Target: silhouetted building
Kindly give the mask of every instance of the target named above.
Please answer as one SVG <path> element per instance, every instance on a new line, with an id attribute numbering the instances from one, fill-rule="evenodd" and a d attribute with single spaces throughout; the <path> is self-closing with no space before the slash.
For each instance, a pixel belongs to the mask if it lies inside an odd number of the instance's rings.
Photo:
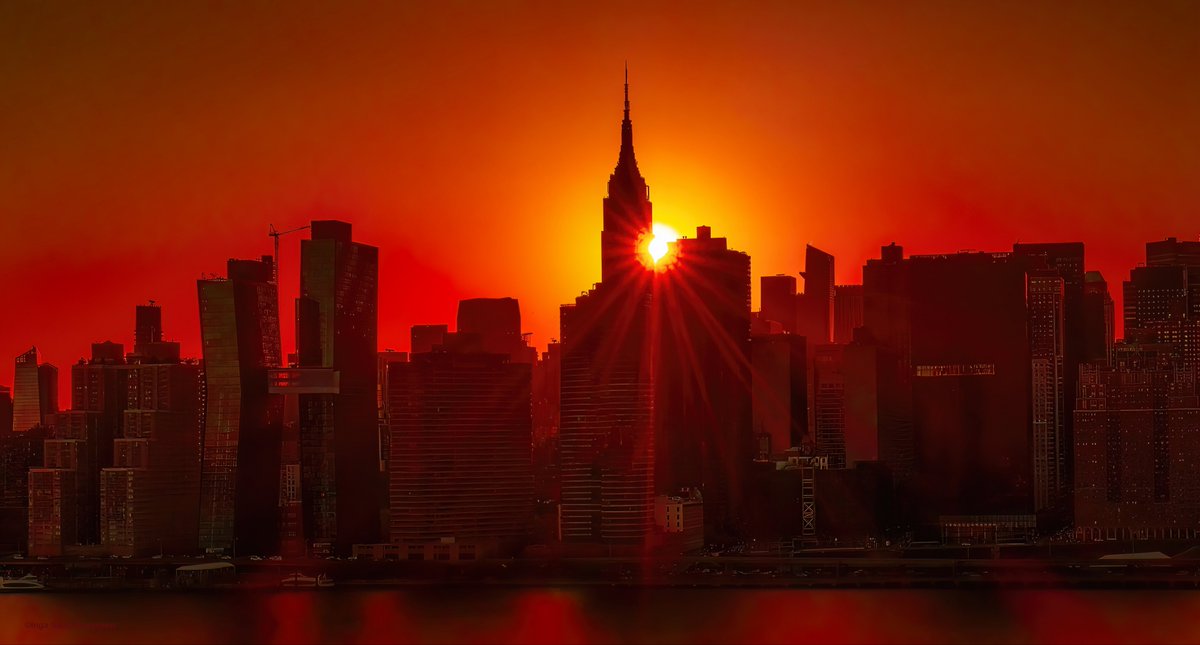
<path id="1" fill-rule="evenodd" d="M 411 341 L 411 354 L 428 353 L 435 347 L 443 344 L 444 338 L 448 331 L 448 325 L 414 325 L 411 329 L 410 333 Z"/>
<path id="2" fill-rule="evenodd" d="M 43 453 L 46 428 L 40 427 L 21 432 L 13 432 L 10 425 L 0 427 L 0 549 L 25 551 L 28 540 L 29 480 L 28 471 L 43 464 Z"/>
<path id="3" fill-rule="evenodd" d="M 301 279 L 297 326 L 300 367 L 317 367 L 335 370 L 339 378 L 337 394 L 300 395 L 301 480 L 306 534 L 311 543 L 331 543 L 339 553 L 348 554 L 355 543 L 374 543 L 381 540 L 379 483 L 363 474 L 377 471 L 379 453 L 377 427 L 377 348 L 378 248 L 352 241 L 350 224 L 337 221 L 312 221 L 312 239 L 301 241 Z"/>
<path id="4" fill-rule="evenodd" d="M 1181 242 L 1169 237 L 1166 241 L 1147 243 L 1147 265 L 1134 268 L 1123 285 L 1124 335 L 1126 340 L 1138 343 L 1163 344 L 1170 345 L 1186 364 L 1194 368 L 1200 366 L 1200 265 L 1196 264 L 1195 248 L 1199 243 Z"/>
<path id="5" fill-rule="evenodd" d="M 67 547 L 100 544 L 100 470 L 112 465 L 114 439 L 121 434 L 123 409 L 127 406 L 125 392 L 127 373 L 122 344 L 110 342 L 93 343 L 91 359 L 72 365 L 72 409 L 54 415 L 53 426 L 44 445 L 42 468 L 30 471 L 30 552 L 36 555 L 62 555 Z"/>
<path id="6" fill-rule="evenodd" d="M 834 327 L 835 287 L 834 282 L 834 257 L 808 244 L 806 250 L 805 270 L 802 274 L 805 285 L 803 294 L 798 296 L 797 325 L 795 332 L 806 337 L 810 351 L 815 345 L 831 343 Z"/>
<path id="7" fill-rule="evenodd" d="M 1081 362 L 1092 363 L 1101 362 L 1107 364 L 1111 359 L 1115 335 L 1114 304 L 1106 282 L 1099 271 L 1089 271 L 1085 274 L 1082 313 L 1082 336 Z M 1068 392 L 1069 396 L 1074 396 L 1074 392 Z"/>
<path id="8" fill-rule="evenodd" d="M 703 497 L 707 536 L 711 539 L 735 534 L 744 492 L 746 473 L 756 452 L 752 420 L 750 354 L 750 258 L 747 254 L 729 249 L 725 238 L 713 238 L 708 227 L 700 226 L 695 238 L 682 238 L 672 244 L 671 262 L 657 274 L 655 291 L 658 359 L 655 366 L 656 462 L 655 477 L 657 492 L 671 495 L 683 489 L 698 488 Z"/>
<path id="9" fill-rule="evenodd" d="M 1161 241 L 1146 243 L 1146 258 L 1148 266 L 1177 266 L 1200 267 L 1200 241 L 1180 241 L 1173 236 Z"/>
<path id="10" fill-rule="evenodd" d="M 757 456 L 762 458 L 802 446 L 808 433 L 808 385 L 805 337 L 784 333 L 754 335 L 751 340 L 752 386 L 752 424 Z"/>
<path id="11" fill-rule="evenodd" d="M 833 342 L 839 344 L 850 344 L 854 339 L 854 330 L 862 326 L 863 322 L 863 285 L 836 285 L 834 300 L 834 325 Z"/>
<path id="12" fill-rule="evenodd" d="M 796 333 L 797 299 L 797 282 L 795 277 L 787 275 L 760 276 L 761 316 L 764 320 L 778 322 L 784 331 L 790 333 Z"/>
<path id="13" fill-rule="evenodd" d="M 919 508 L 945 515 L 1031 514 L 1033 506 L 1030 434 L 1031 378 L 1024 263 L 1007 254 L 961 253 L 950 255 L 912 257 L 908 260 L 911 298 L 911 357 L 913 368 L 913 404 Z"/>
<path id="14" fill-rule="evenodd" d="M 139 331 L 135 331 L 135 347 L 154 346 L 166 351 L 132 353 L 133 362 L 124 366 L 124 407 L 121 435 L 113 441 L 111 465 L 100 471 L 100 538 L 107 551 L 116 555 L 189 554 L 197 549 L 199 535 L 202 405 L 201 386 L 202 372 L 199 364 L 178 361 L 178 343 L 162 341 L 160 308 L 139 306 L 136 312 Z"/>
<path id="15" fill-rule="evenodd" d="M 533 500 L 531 390 L 530 365 L 513 362 L 504 354 L 465 353 L 446 349 L 414 355 L 411 361 L 390 363 L 388 377 L 391 439 L 390 476 L 390 541 L 394 544 L 423 544 L 445 538 L 475 540 L 492 539 L 511 547 L 518 546 L 530 533 Z"/>
<path id="16" fill-rule="evenodd" d="M 830 469 L 852 468 L 859 462 L 874 462 L 878 460 L 878 387 L 876 349 L 868 345 L 833 345 L 816 346 L 814 361 L 814 446 L 816 455 L 827 457 Z"/>
<path id="17" fill-rule="evenodd" d="M 386 396 L 387 384 L 388 366 L 393 363 L 403 363 L 408 361 L 408 353 L 387 349 L 378 353 L 377 364 L 377 383 L 379 418 L 379 469 L 384 477 L 383 499 L 387 498 L 386 484 L 387 462 L 389 455 L 390 432 L 388 428 L 388 420 L 390 416 L 390 406 Z M 387 525 L 383 523 L 382 528 L 386 529 Z"/>
<path id="18" fill-rule="evenodd" d="M 58 412 L 58 387 L 57 368 L 47 363 L 41 363 L 36 347 L 17 357 L 14 377 L 13 398 L 13 415 L 12 430 L 22 432 L 47 423 L 48 417 Z"/>
<path id="19" fill-rule="evenodd" d="M 891 245 L 864 268 L 864 343 L 877 348 L 880 458 L 905 488 L 900 492 L 912 518 L 929 526 L 937 515 L 1029 514 L 1033 508 L 1030 432 L 1031 378 L 1025 275 L 1028 261 L 1010 254 L 966 253 L 904 258 L 901 248 Z"/>
<path id="20" fill-rule="evenodd" d="M 550 543 L 558 540 L 558 514 L 562 496 L 561 483 L 560 426 L 560 389 L 561 385 L 562 345 L 552 340 L 540 360 L 532 366 L 533 461 L 535 506 L 535 539 L 540 543 Z"/>
<path id="21" fill-rule="evenodd" d="M 1065 304 L 1064 281 L 1056 272 L 1042 270 L 1029 272 L 1027 288 L 1032 387 L 1032 443 L 1034 510 L 1038 513 L 1064 513 L 1067 508 L 1067 496 L 1070 492 L 1068 476 L 1070 450 L 1065 446 L 1068 439 L 1065 418 L 1070 409 L 1065 402 L 1065 372 L 1064 357 L 1065 335 Z"/>
<path id="22" fill-rule="evenodd" d="M 72 397 L 72 411 L 84 411 L 96 413 L 98 423 L 96 441 L 88 448 L 90 456 L 99 469 L 112 466 L 114 439 L 121 436 L 127 400 L 126 383 L 128 372 L 122 343 L 107 342 L 92 344 L 92 355 L 88 361 L 81 360 L 71 367 Z M 98 524 L 94 535 L 90 529 L 97 521 L 88 522 L 88 538 L 92 540 L 98 539 Z M 98 478 L 94 490 L 98 490 Z"/>
<path id="23" fill-rule="evenodd" d="M 46 557 L 62 556 L 70 546 L 99 543 L 99 453 L 104 446 L 111 452 L 111 436 L 105 446 L 101 445 L 101 412 L 74 410 L 57 414 L 48 437 L 44 443 L 42 467 L 29 469 L 29 552 L 31 556 Z"/>
<path id="24" fill-rule="evenodd" d="M 1075 510 L 1077 535 L 1083 539 L 1164 538 L 1194 538 L 1200 525 L 1200 486 L 1196 486 L 1195 465 L 1200 459 L 1200 400 L 1197 396 L 1194 368 L 1187 366 L 1167 347 L 1146 347 L 1133 344 L 1118 347 L 1113 366 L 1086 366 L 1082 369 L 1075 427 Z"/>
<path id="25" fill-rule="evenodd" d="M 270 553 L 279 549 L 279 491 L 281 400 L 267 392 L 267 370 L 281 365 L 277 288 L 273 281 L 272 259 L 266 255 L 260 260 L 229 260 L 227 278 L 200 279 L 198 283 L 206 404 L 201 477 L 200 546 L 204 550 Z"/>
<path id="26" fill-rule="evenodd" d="M 906 485 L 911 480 L 915 463 L 912 399 L 912 300 L 910 296 L 909 266 L 904 257 L 903 248 L 893 243 L 881 248 L 881 258 L 868 260 L 863 270 L 864 282 L 864 321 L 862 333 L 864 342 L 876 348 L 878 383 L 878 436 L 879 456 L 899 484 Z"/>
<path id="27" fill-rule="evenodd" d="M 1014 256 L 1027 260 L 1026 267 L 1031 276 L 1029 302 L 1031 345 L 1036 355 L 1031 356 L 1033 372 L 1035 471 L 1035 506 L 1042 517 L 1045 529 L 1069 523 L 1073 469 L 1073 412 L 1080 364 L 1088 360 L 1085 355 L 1086 320 L 1084 306 L 1085 275 L 1083 242 L 1067 243 L 1013 244 Z M 1048 298 L 1058 298 L 1048 293 L 1051 275 L 1056 275 L 1063 281 L 1058 325 L 1061 329 L 1061 366 L 1052 377 L 1047 370 L 1048 351 Z M 1042 433 L 1043 421 L 1052 413 L 1054 432 Z M 1036 299 L 1032 289 L 1036 284 L 1042 287 Z"/>
<path id="28" fill-rule="evenodd" d="M 601 236 L 602 282 L 609 284 L 625 282 L 642 272 L 644 260 L 639 253 L 652 229 L 652 205 L 649 198 L 649 189 L 638 168 L 633 145 L 633 136 L 628 93 L 628 83 L 626 77 L 624 112 L 621 131 L 621 141 L 618 162 L 608 182 L 608 193 L 603 202 L 603 225 Z"/>
<path id="29" fill-rule="evenodd" d="M 162 321 L 161 308 L 152 303 L 148 305 L 137 305 L 135 311 L 135 346 L 162 342 Z"/>
<path id="30" fill-rule="evenodd" d="M 602 235 L 602 282 L 561 310 L 561 412 L 562 498 L 559 533 L 566 542 L 645 545 L 653 530 L 654 467 L 652 341 L 649 337 L 652 291 L 652 277 L 639 247 L 651 229 L 651 206 L 646 183 L 639 173 L 634 156 L 626 83 L 626 101 L 619 160 L 609 180 Z"/>
<path id="31" fill-rule="evenodd" d="M 6 386 L 0 386 L 0 436 L 6 436 L 13 428 L 13 401 L 10 388 Z"/>
<path id="32" fill-rule="evenodd" d="M 522 334 L 519 304 L 515 298 L 476 298 L 461 300 L 458 307 L 456 333 L 478 335 L 484 352 L 509 355 L 511 361 L 531 364 L 535 362 L 537 354 L 535 349 L 529 346 L 526 337 Z"/>

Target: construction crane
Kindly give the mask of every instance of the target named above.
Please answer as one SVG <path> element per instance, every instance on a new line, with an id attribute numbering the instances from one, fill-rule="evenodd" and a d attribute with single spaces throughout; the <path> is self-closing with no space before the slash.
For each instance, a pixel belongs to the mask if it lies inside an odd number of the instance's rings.
<path id="1" fill-rule="evenodd" d="M 307 225 L 284 231 L 280 231 L 275 228 L 273 224 L 269 224 L 269 235 L 273 238 L 274 246 L 273 269 L 274 284 L 279 285 L 278 272 L 279 274 L 279 251 L 280 239 L 282 236 L 309 229 L 311 225 Z"/>

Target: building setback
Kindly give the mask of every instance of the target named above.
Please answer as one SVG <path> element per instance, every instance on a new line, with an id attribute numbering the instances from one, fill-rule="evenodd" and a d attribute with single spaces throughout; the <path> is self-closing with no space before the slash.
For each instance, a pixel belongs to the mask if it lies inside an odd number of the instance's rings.
<path id="1" fill-rule="evenodd" d="M 199 525 L 202 403 L 200 365 L 179 361 L 179 344 L 161 341 L 161 310 L 156 306 L 138 306 L 136 313 L 135 351 L 129 356 L 133 363 L 125 366 L 125 405 L 121 436 L 113 442 L 112 467 L 102 469 L 100 477 L 100 537 L 107 551 L 116 555 L 187 554 L 197 550 Z"/>

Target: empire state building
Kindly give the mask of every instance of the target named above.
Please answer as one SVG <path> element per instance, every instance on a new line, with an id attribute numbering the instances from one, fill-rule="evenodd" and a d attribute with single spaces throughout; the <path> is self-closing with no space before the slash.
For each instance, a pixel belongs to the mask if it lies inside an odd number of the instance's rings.
<path id="1" fill-rule="evenodd" d="M 641 243 L 651 230 L 651 209 L 646 182 L 639 173 L 634 155 L 626 73 L 624 116 L 618 162 L 608 182 L 608 194 L 603 201 L 602 282 L 561 309 L 562 366 L 561 371 L 560 435 L 562 462 L 562 496 L 559 531 L 563 540 L 571 543 L 644 546 L 653 529 L 654 462 L 653 389 L 649 335 L 654 273 L 640 259 Z"/>
<path id="2" fill-rule="evenodd" d="M 639 257 L 641 243 L 650 233 L 652 226 L 652 205 L 649 199 L 649 189 L 638 168 L 633 145 L 633 136 L 630 111 L 628 73 L 626 69 L 625 86 L 624 115 L 621 128 L 621 142 L 617 165 L 609 178 L 607 194 L 603 201 L 603 229 L 601 235 L 602 259 L 602 281 L 607 283 L 616 280 L 624 280 L 640 272 L 643 267 Z"/>

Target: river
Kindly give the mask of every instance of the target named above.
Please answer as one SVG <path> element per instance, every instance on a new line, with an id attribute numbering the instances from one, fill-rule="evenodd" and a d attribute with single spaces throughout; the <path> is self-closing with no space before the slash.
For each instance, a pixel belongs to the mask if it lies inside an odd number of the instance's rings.
<path id="1" fill-rule="evenodd" d="M 1200 642 L 1200 591 L 1016 590 L 992 591 L 916 590 L 802 590 L 576 587 L 566 588 L 458 587 L 391 590 L 344 589 L 286 592 L 142 592 L 14 594 L 0 597 L 0 641 L 27 643 L 352 643 L 795 643 L 1091 643 Z"/>

